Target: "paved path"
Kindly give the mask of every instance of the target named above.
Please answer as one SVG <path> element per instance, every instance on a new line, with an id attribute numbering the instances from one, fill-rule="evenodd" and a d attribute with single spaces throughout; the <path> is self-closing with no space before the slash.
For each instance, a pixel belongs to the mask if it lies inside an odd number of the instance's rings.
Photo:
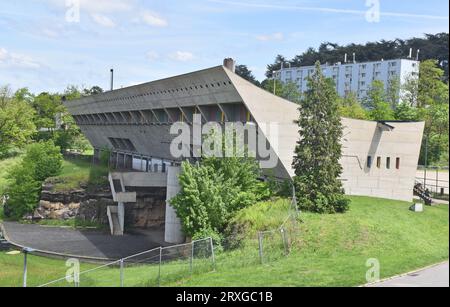
<path id="1" fill-rule="evenodd" d="M 396 278 L 386 281 L 375 284 L 369 287 L 449 287 L 449 263 L 447 262 L 442 264 L 401 277 Z"/>
<path id="2" fill-rule="evenodd" d="M 85 231 L 62 228 L 48 227 L 36 225 L 27 225 L 8 222 L 4 222 L 5 236 L 12 244 L 32 248 L 41 251 L 76 256 L 80 258 L 87 257 L 115 260 L 155 248 L 159 247 L 164 244 L 164 233 L 163 229 L 159 229 L 142 231 L 127 234 L 121 237 L 112 237 L 109 232 L 91 231 Z"/>

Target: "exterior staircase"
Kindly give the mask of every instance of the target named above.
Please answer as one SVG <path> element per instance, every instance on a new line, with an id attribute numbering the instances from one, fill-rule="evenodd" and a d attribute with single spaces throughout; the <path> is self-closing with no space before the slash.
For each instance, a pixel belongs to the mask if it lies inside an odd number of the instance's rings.
<path id="1" fill-rule="evenodd" d="M 126 192 L 123 177 L 121 173 L 110 173 L 109 178 L 110 186 L 114 202 L 118 204 L 117 206 L 108 206 L 107 211 L 108 218 L 111 232 L 111 235 L 116 236 L 124 236 L 125 220 L 125 203 L 132 203 L 136 202 L 136 192 L 130 193 Z"/>
<path id="2" fill-rule="evenodd" d="M 432 198 L 430 197 L 425 189 L 422 184 L 422 183 L 416 181 L 414 188 L 414 194 L 421 198 L 424 202 L 426 205 L 431 206 L 433 202 Z"/>

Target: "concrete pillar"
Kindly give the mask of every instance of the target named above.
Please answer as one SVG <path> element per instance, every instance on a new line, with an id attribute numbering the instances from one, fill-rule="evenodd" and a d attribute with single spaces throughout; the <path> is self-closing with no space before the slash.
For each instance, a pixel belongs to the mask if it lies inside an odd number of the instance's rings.
<path id="1" fill-rule="evenodd" d="M 100 161 L 101 151 L 98 149 L 94 149 L 94 153 L 93 160 L 94 164 L 98 164 Z"/>
<path id="2" fill-rule="evenodd" d="M 170 204 L 170 200 L 174 197 L 180 192 L 181 188 L 179 184 L 178 176 L 181 171 L 181 167 L 169 167 L 167 171 L 167 192 L 166 211 L 165 234 L 165 242 L 173 244 L 180 244 L 185 242 L 185 236 L 182 231 L 181 222 L 177 215 L 176 211 Z"/>

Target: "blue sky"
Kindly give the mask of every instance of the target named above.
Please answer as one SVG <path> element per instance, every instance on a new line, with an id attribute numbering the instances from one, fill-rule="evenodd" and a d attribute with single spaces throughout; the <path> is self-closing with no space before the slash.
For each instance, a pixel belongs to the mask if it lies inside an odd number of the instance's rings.
<path id="1" fill-rule="evenodd" d="M 278 53 L 290 58 L 310 47 L 317 47 L 321 42 L 328 41 L 342 44 L 418 36 L 428 33 L 449 32 L 448 17 L 449 5 L 446 0 L 287 0 L 283 1 L 255 0 L 85 0 L 32 0 L 10 1 L 3 0 L 0 9 L 0 85 L 9 84 L 12 88 L 29 87 L 33 92 L 48 91 L 62 91 L 69 84 L 90 86 L 97 85 L 107 89 L 109 81 L 109 70 L 112 66 L 116 71 L 116 86 L 120 87 L 172 76 L 221 64 L 224 57 L 234 57 L 239 63 L 248 65 L 259 79 L 263 79 L 266 65 L 272 62 Z M 381 13 L 379 21 L 367 20 L 366 11 L 376 9 L 378 2 Z M 77 17 L 77 3 L 80 9 L 79 21 Z"/>

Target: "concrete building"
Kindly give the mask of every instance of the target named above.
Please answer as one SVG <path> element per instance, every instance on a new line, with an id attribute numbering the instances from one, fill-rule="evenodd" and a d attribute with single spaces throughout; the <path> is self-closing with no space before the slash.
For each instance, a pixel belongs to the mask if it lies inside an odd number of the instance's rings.
<path id="1" fill-rule="evenodd" d="M 108 148 L 112 152 L 110 164 L 118 170 L 109 177 L 118 207 L 108 210 L 112 233 L 121 234 L 124 229 L 124 206 L 135 201 L 135 192 L 143 188 L 167 188 L 166 218 L 166 241 L 177 244 L 183 240 L 179 221 L 169 201 L 178 191 L 176 177 L 178 172 L 177 167 L 183 159 L 176 159 L 171 155 L 170 146 L 175 136 L 168 133 L 173 122 L 183 121 L 191 125 L 195 114 L 201 115 L 203 123 L 214 121 L 223 124 L 230 122 L 249 122 L 257 126 L 276 121 L 279 127 L 277 146 L 269 141 L 269 137 L 260 131 L 277 157 L 276 166 L 264 171 L 282 179 L 289 179 L 295 174 L 292 165 L 295 147 L 299 137 L 295 121 L 298 116 L 298 105 L 276 96 L 251 84 L 233 72 L 233 63 L 228 61 L 224 65 L 183 75 L 83 98 L 79 100 L 64 102 L 83 132 L 95 148 L 97 156 L 101 149 Z M 412 201 L 416 171 L 424 126 L 424 122 L 372 122 L 344 118 L 343 156 L 341 161 L 344 170 L 342 180 L 347 193 L 351 195 L 363 195 L 408 201 Z M 113 228 L 120 228 L 117 233 Z"/>
<path id="2" fill-rule="evenodd" d="M 355 93 L 360 100 L 364 99 L 367 95 L 369 89 L 373 81 L 378 80 L 384 82 L 386 92 L 391 84 L 395 84 L 399 85 L 397 89 L 397 96 L 400 100 L 404 95 L 403 85 L 411 78 L 419 78 L 419 70 L 420 62 L 409 59 L 397 59 L 395 60 L 379 61 L 359 63 L 355 62 L 339 63 L 332 65 L 326 64 L 322 66 L 323 72 L 326 77 L 334 80 L 338 94 L 342 97 L 344 97 L 351 92 Z M 302 67 L 297 67 L 283 68 L 274 74 L 275 78 L 285 83 L 292 82 L 297 84 L 300 92 L 303 93 L 308 90 L 307 78 L 315 71 L 315 66 L 306 66 Z M 391 82 L 395 79 L 395 83 Z"/>

